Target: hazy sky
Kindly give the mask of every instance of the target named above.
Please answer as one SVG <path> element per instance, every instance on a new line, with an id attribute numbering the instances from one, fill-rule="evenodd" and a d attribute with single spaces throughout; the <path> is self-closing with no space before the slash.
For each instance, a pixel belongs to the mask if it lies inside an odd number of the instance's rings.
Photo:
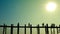
<path id="1" fill-rule="evenodd" d="M 51 24 L 52 23 L 59 24 L 60 22 L 60 0 L 0 0 L 0 24 L 5 24 L 3 23 L 10 25 L 11 24 L 15 24 L 15 25 L 19 22 L 21 24 L 25 24 L 32 23 L 33 25 L 38 24 L 42 24 L 43 22 L 46 23 Z M 56 3 L 58 6 L 58 8 L 56 9 L 57 10 L 51 13 L 47 11 L 46 11 L 45 7 L 47 3 L 47 2 L 51 2 L 51 1 Z"/>
<path id="2" fill-rule="evenodd" d="M 60 0 L 0 0 L 0 24 L 4 24 L 4 23 L 8 25 L 12 24 L 17 25 L 18 21 L 20 24 L 21 25 L 30 23 L 34 25 L 41 24 L 44 22 L 46 25 L 46 23 L 51 24 L 51 23 L 60 24 Z M 57 5 L 57 7 L 55 11 L 53 12 L 48 12 L 45 7 L 48 2 L 55 2 Z M 36 34 L 36 30 L 33 29 L 33 33 Z M 2 33 L 2 29 L 0 27 L 0 34 Z M 23 33 L 23 29 L 21 29 L 20 32 L 22 34 Z M 16 28 L 14 31 L 14 34 L 16 34 L 17 30 L 16 32 Z M 10 32 L 9 28 L 7 33 L 11 33 Z M 42 28 L 41 31 L 42 29 L 41 34 L 44 32 Z M 29 33 L 29 29 L 26 30 L 28 30 L 27 33 L 28 34 Z M 56 32 L 55 31 L 55 33 L 56 33 Z"/>

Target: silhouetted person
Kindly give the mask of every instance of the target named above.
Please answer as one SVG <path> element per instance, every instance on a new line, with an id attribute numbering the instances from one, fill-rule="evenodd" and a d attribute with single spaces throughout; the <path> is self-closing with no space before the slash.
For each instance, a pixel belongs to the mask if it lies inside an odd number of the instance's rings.
<path id="1" fill-rule="evenodd" d="M 51 24 L 51 30 L 54 30 L 50 33 L 53 34 L 55 34 L 55 27 L 54 29 L 55 25 L 56 24 Z"/>
<path id="2" fill-rule="evenodd" d="M 44 27 L 44 23 L 42 23 L 42 27 Z"/>
<path id="3" fill-rule="evenodd" d="M 6 33 L 7 28 L 5 26 L 7 25 L 4 24 L 3 30 L 3 34 L 7 34 Z"/>

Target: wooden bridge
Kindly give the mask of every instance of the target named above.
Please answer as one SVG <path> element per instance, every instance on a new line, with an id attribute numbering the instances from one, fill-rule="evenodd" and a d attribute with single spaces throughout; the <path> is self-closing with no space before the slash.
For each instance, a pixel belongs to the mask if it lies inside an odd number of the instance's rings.
<path id="1" fill-rule="evenodd" d="M 11 26 L 8 26 L 4 24 L 5 25 L 0 25 L 0 29 L 2 26 L 3 30 L 3 34 L 7 34 L 6 30 L 8 29 L 6 28 L 10 28 L 10 32 L 11 30 L 10 34 L 13 34 L 13 29 L 16 28 L 17 28 L 17 34 L 22 34 L 20 33 L 19 32 L 20 29 L 18 28 L 24 28 L 24 34 L 26 34 L 26 30 L 27 32 L 26 28 L 29 28 L 30 30 L 30 34 L 32 34 L 32 28 L 36 28 L 37 30 L 37 34 L 40 34 L 40 28 L 44 28 L 45 30 L 45 34 L 49 34 L 49 29 L 48 28 L 52 29 L 51 30 L 51 34 L 55 34 L 55 28 L 57 33 L 58 34 L 60 33 L 60 24 L 59 26 L 55 26 L 55 24 L 51 24 L 51 26 L 48 26 L 48 24 L 44 25 L 44 22 L 41 27 L 39 24 L 36 26 L 31 26 L 33 25 L 29 23 L 27 27 L 26 23 L 24 26 L 19 25 L 19 24 L 18 22 L 17 26 L 14 26 L 12 23 Z"/>

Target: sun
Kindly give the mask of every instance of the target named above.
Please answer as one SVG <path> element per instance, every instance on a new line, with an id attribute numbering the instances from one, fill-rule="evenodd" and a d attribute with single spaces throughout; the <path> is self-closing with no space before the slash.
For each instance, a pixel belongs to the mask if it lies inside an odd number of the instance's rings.
<path id="1" fill-rule="evenodd" d="M 48 2 L 46 6 L 46 10 L 50 12 L 56 11 L 55 10 L 57 6 L 55 2 Z"/>

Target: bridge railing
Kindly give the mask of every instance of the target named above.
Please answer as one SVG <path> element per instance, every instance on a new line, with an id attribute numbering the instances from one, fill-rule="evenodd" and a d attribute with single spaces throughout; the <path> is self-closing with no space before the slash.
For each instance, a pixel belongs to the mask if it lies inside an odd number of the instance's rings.
<path id="1" fill-rule="evenodd" d="M 45 34 L 49 34 L 49 29 L 48 28 L 52 29 L 51 30 L 51 34 L 55 34 L 55 29 L 53 28 L 57 28 L 56 29 L 57 34 L 59 34 L 60 30 L 60 24 L 59 26 L 55 26 L 55 24 L 51 24 L 51 26 L 48 26 L 48 24 L 44 25 L 44 22 L 41 27 L 39 24 L 36 26 L 31 26 L 33 25 L 29 23 L 27 27 L 26 23 L 24 26 L 19 25 L 19 24 L 18 22 L 17 26 L 14 26 L 12 23 L 11 26 L 8 26 L 4 24 L 5 25 L 0 25 L 1 28 L 2 26 L 3 30 L 3 34 L 7 34 L 6 30 L 8 29 L 6 28 L 10 28 L 10 32 L 11 30 L 10 34 L 13 34 L 13 29 L 16 28 L 17 28 L 17 34 L 22 34 L 20 33 L 19 32 L 20 29 L 18 28 L 24 28 L 24 34 L 26 34 L 26 29 L 29 28 L 30 30 L 30 34 L 32 34 L 32 28 L 36 28 L 37 30 L 37 34 L 40 34 L 40 28 L 45 28 Z"/>

